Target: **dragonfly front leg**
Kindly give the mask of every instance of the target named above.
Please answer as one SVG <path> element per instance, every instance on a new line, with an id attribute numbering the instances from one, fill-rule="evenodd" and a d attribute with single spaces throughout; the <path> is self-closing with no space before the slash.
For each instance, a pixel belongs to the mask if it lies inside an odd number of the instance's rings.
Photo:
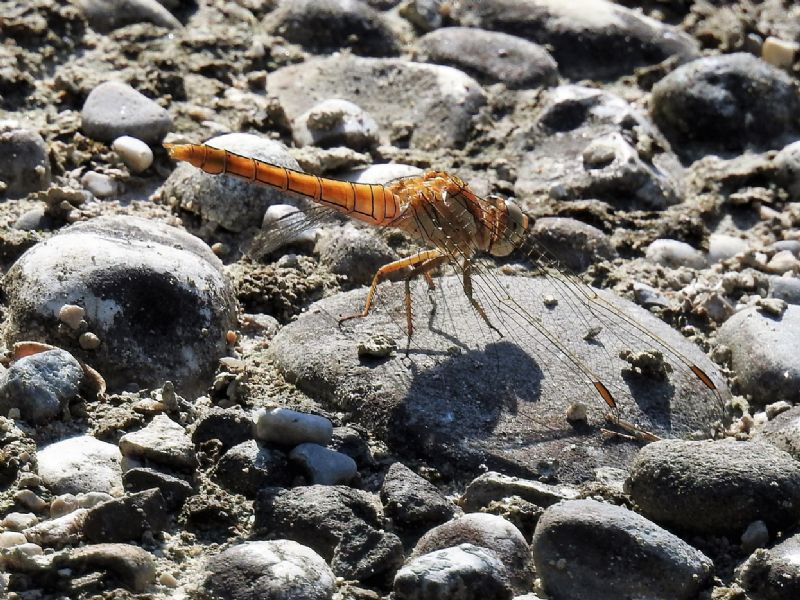
<path id="1" fill-rule="evenodd" d="M 369 313 L 378 286 L 382 279 L 388 274 L 408 267 L 413 269 L 420 264 L 442 256 L 440 250 L 426 250 L 406 258 L 391 262 L 381 267 L 374 276 L 366 299 L 365 306 L 362 312 L 340 317 L 339 323 L 355 318 L 366 317 Z M 407 299 L 407 305 L 411 301 Z"/>
<path id="2" fill-rule="evenodd" d="M 496 328 L 489 319 L 484 309 L 478 300 L 474 298 L 471 273 L 472 271 L 472 265 L 469 259 L 465 259 L 463 265 L 463 288 L 466 296 L 473 307 L 478 313 L 487 325 L 501 337 L 504 337 L 501 331 Z"/>

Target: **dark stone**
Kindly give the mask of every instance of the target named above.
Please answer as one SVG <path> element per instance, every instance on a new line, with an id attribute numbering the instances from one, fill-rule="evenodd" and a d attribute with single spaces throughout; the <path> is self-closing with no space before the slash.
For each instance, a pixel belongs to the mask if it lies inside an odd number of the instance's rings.
<path id="1" fill-rule="evenodd" d="M 146 530 L 155 533 L 162 531 L 169 524 L 169 518 L 165 505 L 164 499 L 158 489 L 152 489 L 128 495 L 122 498 L 106 501 L 88 510 L 84 524 L 84 531 L 86 539 L 93 543 L 110 542 L 139 541 Z"/>
<path id="2" fill-rule="evenodd" d="M 133 468 L 123 473 L 123 483 L 127 492 L 139 492 L 154 488 L 158 488 L 162 495 L 166 509 L 170 512 L 179 512 L 186 498 L 194 492 L 191 485 L 182 479 L 150 468 Z"/>
<path id="3" fill-rule="evenodd" d="M 392 464 L 385 477 L 380 493 L 387 516 L 393 519 L 394 523 L 400 527 L 409 528 L 422 528 L 437 525 L 452 518 L 455 513 L 455 507 L 435 486 L 412 471 L 401 463 L 397 462 Z"/>

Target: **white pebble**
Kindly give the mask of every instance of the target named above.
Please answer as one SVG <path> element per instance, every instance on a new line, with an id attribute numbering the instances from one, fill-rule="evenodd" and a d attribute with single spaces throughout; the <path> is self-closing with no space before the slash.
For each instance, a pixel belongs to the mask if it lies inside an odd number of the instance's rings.
<path id="1" fill-rule="evenodd" d="M 85 315 L 85 309 L 80 306 L 72 304 L 66 304 L 60 307 L 58 315 L 58 319 L 74 330 L 78 329 Z"/>
<path id="2" fill-rule="evenodd" d="M 709 262 L 715 263 L 732 257 L 747 250 L 749 244 L 741 238 L 723 234 L 712 234 L 709 238 Z"/>
<path id="3" fill-rule="evenodd" d="M 671 239 L 657 239 L 650 244 L 646 251 L 646 258 L 652 262 L 675 268 L 681 266 L 699 269 L 704 267 L 706 263 L 705 259 L 701 252 L 684 242 Z"/>
<path id="4" fill-rule="evenodd" d="M 116 181 L 108 175 L 103 174 L 92 171 L 88 171 L 81 177 L 81 184 L 96 197 L 101 198 L 111 197 L 117 194 L 118 188 Z"/>
<path id="5" fill-rule="evenodd" d="M 288 231 L 302 222 L 304 218 L 301 211 L 297 208 L 290 205 L 278 204 L 269 207 L 265 213 L 262 222 L 262 230 L 277 236 L 281 237 L 281 232 Z M 284 239 L 280 239 L 282 245 L 297 243 L 301 244 L 312 243 L 316 240 L 317 228 L 313 227 L 312 228 L 304 229 L 299 233 L 289 235 Z"/>
<path id="6" fill-rule="evenodd" d="M 99 347 L 101 343 L 100 339 L 96 334 L 89 332 L 85 332 L 79 336 L 78 342 L 81 348 L 85 350 L 93 350 Z"/>
<path id="7" fill-rule="evenodd" d="M 21 531 L 38 523 L 39 521 L 38 517 L 31 513 L 10 512 L 0 523 L 0 526 L 12 531 Z"/>
<path id="8" fill-rule="evenodd" d="M 129 136 L 121 136 L 112 142 L 112 149 L 117 153 L 128 168 L 135 173 L 139 173 L 150 167 L 153 161 L 153 153 L 149 146 L 144 142 L 136 138 Z"/>
<path id="9" fill-rule="evenodd" d="M 13 531 L 5 531 L 0 534 L 0 548 L 9 548 L 27 543 L 27 538 L 21 533 Z"/>
<path id="10" fill-rule="evenodd" d="M 174 588 L 177 587 L 178 583 L 177 579 L 172 574 L 168 572 L 163 572 L 159 577 L 159 582 L 160 584 L 170 588 Z"/>
<path id="11" fill-rule="evenodd" d="M 762 59 L 766 62 L 780 68 L 788 68 L 792 66 L 800 46 L 795 42 L 784 40 L 769 35 L 762 45 Z"/>
<path id="12" fill-rule="evenodd" d="M 800 261 L 788 250 L 783 250 L 776 253 L 769 261 L 766 266 L 767 270 L 773 273 L 780 274 L 800 271 Z"/>
<path id="13" fill-rule="evenodd" d="M 293 446 L 307 442 L 311 442 L 325 446 L 331 441 L 333 428 L 331 421 L 326 418 L 279 407 L 271 410 L 260 409 L 254 414 L 255 430 L 255 437 L 260 440 L 289 446 Z"/>

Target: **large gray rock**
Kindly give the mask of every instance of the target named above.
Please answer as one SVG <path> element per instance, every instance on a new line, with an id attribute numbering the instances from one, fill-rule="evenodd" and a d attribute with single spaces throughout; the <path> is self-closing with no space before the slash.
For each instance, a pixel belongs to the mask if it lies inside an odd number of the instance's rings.
<path id="1" fill-rule="evenodd" d="M 294 119 L 321 101 L 332 98 L 341 98 L 355 103 L 369 113 L 381 127 L 382 143 L 388 143 L 387 134 L 401 122 L 411 129 L 408 141 L 411 146 L 424 149 L 458 147 L 466 141 L 470 131 L 473 117 L 486 100 L 485 93 L 477 82 L 463 73 L 450 67 L 418 63 L 395 59 L 373 59 L 344 55 L 338 55 L 325 58 L 312 59 L 303 63 L 282 68 L 270 74 L 267 85 L 268 94 L 277 98 L 290 119 Z M 365 81 L 372 82 L 367 87 Z"/>
<path id="2" fill-rule="evenodd" d="M 93 139 L 109 143 L 121 136 L 127 135 L 152 144 L 160 143 L 171 128 L 172 122 L 168 112 L 156 103 L 125 83 L 117 81 L 107 81 L 94 88 L 86 99 L 81 112 L 81 126 L 84 133 Z"/>
<path id="3" fill-rule="evenodd" d="M 767 314 L 755 307 L 745 309 L 735 314 L 726 321 L 719 330 L 718 342 L 730 348 L 732 367 L 738 385 L 742 392 L 749 395 L 759 404 L 767 404 L 782 400 L 793 402 L 797 400 L 797 392 L 800 387 L 800 355 L 797 351 L 797 341 L 800 337 L 800 306 L 788 305 L 781 316 Z"/>
<path id="4" fill-rule="evenodd" d="M 226 332 L 236 325 L 235 300 L 220 261 L 203 242 L 179 229 L 140 218 L 126 217 L 99 217 L 70 227 L 32 248 L 22 255 L 7 273 L 2 283 L 8 301 L 3 333 L 6 344 L 27 340 L 38 340 L 62 347 L 99 370 L 111 388 L 119 388 L 132 382 L 145 386 L 159 386 L 166 380 L 174 381 L 179 392 L 191 393 L 205 389 L 221 357 L 227 351 Z M 59 323 L 59 310 L 66 304 L 78 305 L 85 310 L 83 329 L 74 330 Z M 83 349 L 78 341 L 86 328 L 100 339 L 99 348 Z"/>
<path id="5" fill-rule="evenodd" d="M 591 598 L 599 600 L 617 600 L 621 598 L 646 598 L 656 600 L 676 600 L 696 598 L 698 593 L 711 583 L 713 564 L 709 558 L 674 535 L 628 509 L 591 500 L 575 500 L 559 503 L 547 509 L 540 519 L 532 540 L 532 556 L 544 588 L 554 598 Z"/>
<path id="6" fill-rule="evenodd" d="M 721 534 L 738 538 L 749 524 L 762 519 L 771 531 L 785 530 L 796 525 L 800 519 L 800 465 L 786 452 L 763 442 L 663 440 L 643 447 L 631 469 L 627 490 L 644 515 L 663 526 L 702 535 Z"/>
<path id="7" fill-rule="evenodd" d="M 757 149 L 781 148 L 789 139 L 796 138 L 799 132 L 800 97 L 790 77 L 784 72 L 749 54 L 741 53 L 700 58 L 677 69 L 654 86 L 651 99 L 651 110 L 654 120 L 680 153 L 687 158 L 713 152 L 737 154 L 750 147 Z"/>
<path id="8" fill-rule="evenodd" d="M 623 417 L 664 435 L 679 436 L 706 429 L 721 416 L 719 400 L 677 357 L 676 352 L 701 368 L 721 387 L 716 369 L 699 349 L 641 308 L 602 292 L 594 303 L 581 294 L 594 294 L 589 288 L 559 280 L 499 276 L 484 271 L 474 282 L 476 295 L 504 337 L 490 330 L 465 299 L 461 281 L 448 277 L 438 278 L 433 296 L 437 309 L 432 315 L 426 283 L 418 282 L 412 301 L 416 324 L 407 359 L 401 351 L 384 359 L 359 357 L 359 343 L 378 340 L 390 341 L 402 350 L 407 344 L 402 283 L 380 286 L 374 311 L 366 318 L 353 320 L 337 326 L 337 317 L 362 308 L 366 291 L 358 290 L 316 302 L 303 316 L 281 330 L 270 345 L 270 355 L 287 379 L 315 398 L 345 412 L 390 443 L 396 451 L 428 460 L 451 472 L 455 466 L 470 473 L 480 465 L 533 476 L 540 461 L 553 467 L 562 481 L 586 480 L 597 466 L 625 466 L 636 449 L 624 444 L 605 444 L 597 428 L 609 409 L 584 373 L 593 372 L 615 396 Z M 629 371 L 630 365 L 617 357 L 621 349 L 645 350 L 660 349 L 675 370 L 667 382 Z M 579 401 L 588 407 L 590 427 L 573 429 L 566 421 L 567 408 Z M 584 339 L 598 325 L 602 328 L 594 339 Z M 547 307 L 542 299 L 549 295 L 557 302 Z"/>
<path id="9" fill-rule="evenodd" d="M 549 45 L 562 73 L 572 79 L 590 78 L 595 79 L 613 78 L 632 72 L 636 67 L 658 63 L 674 55 L 682 60 L 698 55 L 697 44 L 692 38 L 679 30 L 644 16 L 640 13 L 603 0 L 573 0 L 569 2 L 554 0 L 467 0 L 456 4 L 451 16 L 462 25 L 500 31 L 525 38 L 542 45 Z"/>
<path id="10" fill-rule="evenodd" d="M 545 48 L 521 38 L 501 33 L 463 27 L 447 27 L 432 32 L 420 38 L 417 44 L 420 60 L 447 65 L 460 69 L 483 83 L 503 83 L 510 88 L 533 88 L 554 85 L 558 80 L 558 65 Z"/>

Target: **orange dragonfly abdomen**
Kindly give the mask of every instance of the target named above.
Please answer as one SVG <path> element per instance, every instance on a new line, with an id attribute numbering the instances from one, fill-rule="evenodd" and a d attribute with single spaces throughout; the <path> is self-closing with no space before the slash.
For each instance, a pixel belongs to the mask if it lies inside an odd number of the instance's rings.
<path id="1" fill-rule="evenodd" d="M 173 159 L 185 161 L 210 174 L 227 174 L 293 193 L 330 207 L 352 218 L 380 226 L 389 226 L 400 213 L 400 201 L 392 191 L 380 184 L 369 184 L 340 181 L 312 175 L 264 162 L 254 158 L 242 156 L 229 151 L 204 144 L 164 144 Z"/>

